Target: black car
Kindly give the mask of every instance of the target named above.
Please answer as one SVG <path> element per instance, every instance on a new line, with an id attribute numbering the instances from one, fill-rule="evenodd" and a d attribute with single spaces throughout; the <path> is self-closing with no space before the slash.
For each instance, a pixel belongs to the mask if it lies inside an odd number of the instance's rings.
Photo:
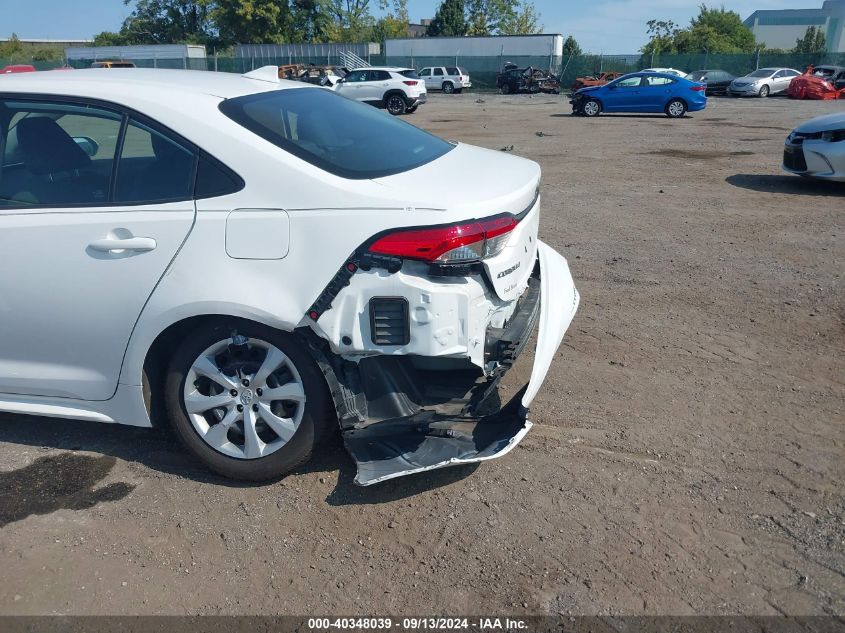
<path id="1" fill-rule="evenodd" d="M 496 77 L 496 87 L 504 94 L 512 94 L 526 92 L 534 94 L 541 92 L 555 94 L 560 94 L 560 84 L 558 78 L 550 73 L 531 67 L 519 68 L 509 62 Z"/>
<path id="2" fill-rule="evenodd" d="M 689 73 L 686 78 L 692 81 L 706 83 L 706 95 L 717 94 L 726 94 L 730 84 L 735 78 L 735 76 L 723 70 L 700 70 Z"/>

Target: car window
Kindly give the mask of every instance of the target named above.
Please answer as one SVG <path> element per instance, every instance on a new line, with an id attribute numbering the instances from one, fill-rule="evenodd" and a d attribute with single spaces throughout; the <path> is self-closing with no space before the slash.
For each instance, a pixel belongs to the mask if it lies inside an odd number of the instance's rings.
<path id="1" fill-rule="evenodd" d="M 442 68 L 435 68 L 433 71 L 433 75 L 438 76 L 443 76 L 444 73 Z"/>
<path id="2" fill-rule="evenodd" d="M 760 78 L 766 78 L 772 76 L 772 69 L 759 69 L 749 74 L 748 73 L 747 77 Z"/>
<path id="3" fill-rule="evenodd" d="M 197 157 L 196 153 L 161 133 L 135 120 L 130 120 L 127 126 L 117 171 L 116 185 L 114 201 L 139 204 L 190 199 L 193 195 L 193 186 Z"/>
<path id="4" fill-rule="evenodd" d="M 643 78 L 644 80 L 644 85 L 649 86 L 666 86 L 664 85 L 675 83 L 675 80 L 667 77 L 648 76 Z"/>
<path id="5" fill-rule="evenodd" d="M 429 76 L 431 76 L 431 69 L 429 68 L 425 68 L 418 74 L 422 77 Z"/>
<path id="6" fill-rule="evenodd" d="M 389 71 L 379 70 L 371 70 L 369 73 L 369 81 L 386 81 L 391 79 Z"/>
<path id="7" fill-rule="evenodd" d="M 418 79 L 420 78 L 416 71 L 412 69 L 408 69 L 410 70 L 405 70 L 400 72 L 401 75 L 409 79 Z"/>
<path id="8" fill-rule="evenodd" d="M 636 87 L 640 86 L 641 82 L 641 76 L 635 76 L 633 77 L 629 77 L 615 81 L 612 85 L 619 87 L 626 88 Z"/>
<path id="9" fill-rule="evenodd" d="M 799 76 L 801 73 L 798 72 L 793 70 L 788 70 L 784 71 L 786 76 L 791 77 Z"/>
<path id="10" fill-rule="evenodd" d="M 245 128 L 293 155 L 332 174 L 351 179 L 367 179 L 383 177 L 411 170 L 437 159 L 453 149 L 453 145 L 416 127 L 369 106 L 317 88 L 298 88 L 265 92 L 224 100 L 219 107 L 224 114 Z"/>
<path id="11" fill-rule="evenodd" d="M 368 71 L 364 70 L 358 70 L 350 73 L 346 78 L 346 82 L 350 83 L 361 82 L 367 81 L 368 77 Z"/>
<path id="12" fill-rule="evenodd" d="M 457 67 L 449 67 L 447 68 L 446 69 L 446 73 L 451 76 L 460 75 L 461 73 Z"/>
<path id="13" fill-rule="evenodd" d="M 79 104 L 16 100 L 2 100 L 0 110 L 0 133 L 4 138 L 2 168 L 0 172 L 0 206 L 60 206 L 86 204 L 93 206 L 109 202 L 115 151 L 123 116 L 110 110 Z"/>

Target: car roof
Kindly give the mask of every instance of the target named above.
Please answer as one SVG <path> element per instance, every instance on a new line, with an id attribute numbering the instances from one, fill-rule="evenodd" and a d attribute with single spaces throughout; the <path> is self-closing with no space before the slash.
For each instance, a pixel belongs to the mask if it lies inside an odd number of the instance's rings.
<path id="1" fill-rule="evenodd" d="M 415 69 L 403 67 L 377 66 L 369 66 L 360 68 L 352 69 L 351 72 L 358 70 L 380 70 L 398 72 L 404 71 L 415 70 Z"/>
<path id="2" fill-rule="evenodd" d="M 45 94 L 67 96 L 84 97 L 128 104 L 138 100 L 172 99 L 173 94 L 218 97 L 224 99 L 276 89 L 305 88 L 309 84 L 284 80 L 252 77 L 231 73 L 207 71 L 127 68 L 118 73 L 105 73 L 100 69 L 83 69 L 68 73 L 40 72 L 5 75 L 0 83 L 0 92 Z"/>

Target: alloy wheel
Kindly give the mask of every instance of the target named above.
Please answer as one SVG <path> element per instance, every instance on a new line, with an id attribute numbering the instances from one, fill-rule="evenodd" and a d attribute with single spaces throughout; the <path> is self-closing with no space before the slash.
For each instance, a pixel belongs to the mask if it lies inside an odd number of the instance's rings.
<path id="1" fill-rule="evenodd" d="M 286 445 L 296 432 L 303 418 L 306 398 L 303 380 L 293 363 L 279 348 L 259 339 L 236 336 L 211 345 L 197 357 L 187 373 L 182 394 L 184 407 L 191 424 L 202 439 L 216 451 L 237 459 L 254 459 L 265 457 Z"/>
<path id="2" fill-rule="evenodd" d="M 586 116 L 595 116 L 599 113 L 600 107 L 598 103 L 594 100 L 590 100 L 585 103 L 583 107 L 583 111 Z"/>
<path id="3" fill-rule="evenodd" d="M 677 100 L 675 100 L 669 104 L 667 109 L 670 116 L 675 118 L 683 116 L 685 112 L 685 107 L 683 103 Z"/>
<path id="4" fill-rule="evenodd" d="M 398 95 L 392 95 L 388 100 L 387 104 L 387 108 L 390 113 L 394 115 L 399 115 L 404 113 L 406 109 L 406 105 L 404 99 Z"/>

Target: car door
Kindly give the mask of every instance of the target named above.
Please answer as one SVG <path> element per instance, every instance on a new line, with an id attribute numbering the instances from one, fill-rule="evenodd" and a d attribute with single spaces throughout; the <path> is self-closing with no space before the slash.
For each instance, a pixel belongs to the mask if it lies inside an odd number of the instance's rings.
<path id="1" fill-rule="evenodd" d="M 427 89 L 432 89 L 431 81 L 432 82 L 432 68 L 425 68 L 420 71 L 419 76 L 424 82 Z"/>
<path id="2" fill-rule="evenodd" d="M 368 79 L 368 70 L 364 69 L 359 69 L 351 72 L 345 77 L 343 81 L 336 86 L 335 91 L 350 99 L 357 100 L 365 100 L 365 85 Z"/>
<path id="3" fill-rule="evenodd" d="M 443 82 L 445 77 L 445 72 L 443 67 L 436 67 L 432 69 L 432 74 L 430 86 L 427 84 L 431 89 L 438 90 L 442 89 Z"/>
<path id="4" fill-rule="evenodd" d="M 787 70 L 779 70 L 772 76 L 772 88 L 771 92 L 775 93 L 784 91 L 787 89 L 792 77 L 789 76 Z"/>
<path id="5" fill-rule="evenodd" d="M 60 397 L 87 400 L 107 400 L 115 393 L 123 356 L 131 333 L 145 303 L 189 233 L 194 220 L 193 181 L 197 155 L 194 150 L 144 122 L 133 119 L 115 109 L 77 101 L 28 99 L 0 95 L 0 242 L 4 271 L 0 276 L 0 393 Z"/>
<path id="6" fill-rule="evenodd" d="M 640 88 L 636 105 L 641 111 L 650 112 L 662 112 L 669 100 L 676 85 L 677 81 L 668 77 L 652 76 L 644 76 Z"/>
<path id="7" fill-rule="evenodd" d="M 635 75 L 635 76 L 623 78 L 606 86 L 602 89 L 603 95 L 603 111 L 608 112 L 629 112 L 635 110 L 640 99 L 641 75 Z"/>
<path id="8" fill-rule="evenodd" d="M 368 80 L 365 87 L 366 101 L 373 103 L 379 103 L 383 102 L 385 94 L 391 86 L 391 76 L 389 72 L 384 70 L 370 70 L 368 76 Z"/>

